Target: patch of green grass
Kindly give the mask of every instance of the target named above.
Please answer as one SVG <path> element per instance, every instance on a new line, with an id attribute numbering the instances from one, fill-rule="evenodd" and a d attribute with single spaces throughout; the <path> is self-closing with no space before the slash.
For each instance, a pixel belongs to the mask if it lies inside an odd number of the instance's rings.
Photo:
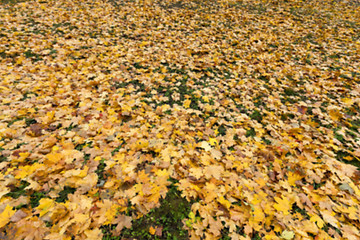
<path id="1" fill-rule="evenodd" d="M 22 101 L 26 100 L 27 99 L 32 97 L 29 95 L 35 95 L 37 98 L 38 94 L 37 93 L 29 91 L 27 91 L 23 94 L 23 98 L 19 99 Z"/>
<path id="2" fill-rule="evenodd" d="M 254 128 L 251 128 L 247 130 L 245 136 L 248 137 L 252 137 L 256 136 L 256 133 Z"/>
<path id="3" fill-rule="evenodd" d="M 229 236 L 230 233 L 229 228 L 225 227 L 221 230 L 221 236 L 220 240 L 229 240 L 233 239 Z M 236 233 L 242 235 L 245 239 L 246 235 L 244 232 L 244 228 L 242 227 L 236 226 L 235 234 Z M 257 239 L 258 235 L 258 232 L 255 232 L 251 235 L 253 236 L 249 236 L 252 240 Z M 240 203 L 235 202 L 237 203 L 232 203 L 239 206 L 243 205 Z"/>
<path id="4" fill-rule="evenodd" d="M 251 240 L 261 240 L 262 238 L 260 234 L 258 233 L 254 233 L 252 237 L 251 236 Z"/>
<path id="5" fill-rule="evenodd" d="M 160 200 L 161 206 L 152 210 L 146 215 L 134 221 L 133 221 L 131 229 L 123 229 L 119 237 L 111 235 L 111 230 L 116 226 L 107 225 L 102 227 L 104 235 L 102 240 L 138 239 L 171 239 L 184 240 L 189 239 L 187 231 L 183 229 L 183 225 L 182 220 L 188 216 L 191 209 L 192 202 L 188 202 L 186 199 L 181 197 L 181 193 L 174 184 L 178 181 L 170 179 L 172 181 L 165 199 Z M 151 235 L 149 232 L 151 225 L 154 229 L 155 227 L 162 228 L 162 236 Z"/>
<path id="6" fill-rule="evenodd" d="M 281 98 L 280 99 L 283 104 L 287 104 L 285 103 L 288 102 L 292 104 L 296 103 L 297 102 L 299 101 L 293 97 L 289 96 L 291 97 Z"/>
<path id="7" fill-rule="evenodd" d="M 335 99 L 337 99 L 337 95 L 334 93 L 328 93 L 326 94 L 328 98 L 329 97 L 331 99 L 337 100 Z"/>
<path id="8" fill-rule="evenodd" d="M 62 202 L 66 202 L 64 201 L 68 200 L 68 194 L 73 194 L 76 190 L 77 189 L 67 186 L 65 186 L 63 190 L 60 192 L 58 197 L 57 197 L 55 201 L 59 203 Z"/>
<path id="9" fill-rule="evenodd" d="M 20 204 L 14 207 L 16 209 L 14 210 L 19 210 L 23 208 L 25 208 L 29 205 L 25 204 Z M 0 237 L 0 239 L 1 239 L 1 238 Z"/>
<path id="10" fill-rule="evenodd" d="M 25 117 L 17 117 L 17 118 L 12 120 L 8 122 L 7 127 L 9 127 L 15 123 L 15 122 L 23 120 Z"/>
<path id="11" fill-rule="evenodd" d="M 291 208 L 292 213 L 299 213 L 307 219 L 310 219 L 310 216 L 308 215 L 306 210 L 301 208 L 295 203 L 292 206 L 292 210 Z"/>
<path id="12" fill-rule="evenodd" d="M 356 132 L 360 127 L 360 119 L 355 120 L 351 121 L 351 125 L 353 125 L 349 128 L 352 130 Z"/>
<path id="13" fill-rule="evenodd" d="M 262 137 L 263 142 L 267 145 L 270 145 L 271 143 L 272 142 L 264 137 Z"/>
<path id="14" fill-rule="evenodd" d="M 219 126 L 218 129 L 219 135 L 223 136 L 226 135 L 226 128 L 223 124 Z"/>
<path id="15" fill-rule="evenodd" d="M 357 136 L 357 134 L 356 133 L 352 131 L 346 130 L 346 132 L 345 130 L 346 134 L 353 138 L 356 138 Z"/>
<path id="16" fill-rule="evenodd" d="M 314 181 L 312 185 L 314 189 L 315 190 L 316 190 L 325 185 L 327 183 L 323 181 L 324 182 L 317 183 Z"/>
<path id="17" fill-rule="evenodd" d="M 137 62 L 132 65 L 137 69 L 147 69 L 150 67 L 144 66 L 142 66 L 139 62 L 138 64 Z"/>
<path id="18" fill-rule="evenodd" d="M 284 94 L 287 96 L 296 96 L 297 95 L 295 90 L 291 88 L 285 88 L 284 90 Z"/>
<path id="19" fill-rule="evenodd" d="M 19 198 L 20 196 L 24 196 L 26 195 L 26 191 L 25 188 L 31 184 L 27 182 L 22 180 L 19 186 L 10 186 L 11 192 L 8 193 L 4 196 L 8 196 L 15 199 Z"/>
<path id="20" fill-rule="evenodd" d="M 86 142 L 83 143 L 79 144 L 78 143 L 75 147 L 75 149 L 79 151 L 82 151 L 85 146 L 86 146 Z"/>
<path id="21" fill-rule="evenodd" d="M 14 4 L 26 1 L 24 0 L 0 0 L 0 3 L 3 4 Z"/>
<path id="22" fill-rule="evenodd" d="M 44 59 L 41 58 L 41 55 L 33 52 L 32 51 L 30 48 L 29 50 L 25 51 L 24 54 L 26 58 L 30 58 L 32 61 L 36 62 Z"/>
<path id="23" fill-rule="evenodd" d="M 33 192 L 35 193 L 31 194 L 30 199 L 30 204 L 32 208 L 34 208 L 40 205 L 39 204 L 40 199 L 47 197 L 47 193 L 45 192 Z"/>
<path id="24" fill-rule="evenodd" d="M 6 156 L 2 155 L 0 155 L 0 163 L 7 161 L 8 161 L 8 158 Z"/>
<path id="25" fill-rule="evenodd" d="M 291 113 L 287 113 L 285 114 L 281 114 L 281 120 L 284 121 L 288 120 L 289 119 L 294 119 L 295 117 L 295 115 Z"/>
<path id="26" fill-rule="evenodd" d="M 345 163 L 350 164 L 357 167 L 360 171 L 360 161 L 356 160 L 357 159 L 351 160 L 350 161 L 345 159 L 345 157 L 352 156 L 349 153 L 341 150 L 336 152 L 336 158 L 337 160 Z"/>
<path id="27" fill-rule="evenodd" d="M 337 140 L 344 144 L 347 142 L 344 137 L 344 135 L 340 134 L 337 133 L 338 130 L 341 130 L 341 127 L 337 127 L 339 128 L 334 128 L 333 130 L 334 136 Z"/>
<path id="28" fill-rule="evenodd" d="M 286 121 L 288 119 L 286 114 L 281 114 L 280 118 L 281 118 L 282 121 Z"/>
<path id="29" fill-rule="evenodd" d="M 25 118 L 25 123 L 27 127 L 28 127 L 33 124 L 36 124 L 37 122 L 35 119 L 31 118 Z"/>
<path id="30" fill-rule="evenodd" d="M 0 53 L 0 57 L 4 59 L 8 57 L 8 55 L 5 51 L 1 51 Z M 6 35 L 4 34 L 0 34 L 0 37 L 6 37 Z"/>
<path id="31" fill-rule="evenodd" d="M 335 138 L 342 143 L 345 143 L 346 142 L 343 135 L 337 134 L 335 131 L 334 136 Z"/>
<path id="32" fill-rule="evenodd" d="M 82 151 L 84 147 L 87 147 L 92 148 L 92 143 L 94 142 L 90 141 L 86 141 L 86 142 L 79 144 L 78 143 L 75 147 L 76 150 L 81 151 Z"/>
<path id="33" fill-rule="evenodd" d="M 21 146 L 26 145 L 29 143 L 21 142 L 23 143 L 19 143 L 12 149 L 10 150 L 15 150 L 20 148 Z"/>
<path id="34" fill-rule="evenodd" d="M 107 177 L 105 171 L 104 172 L 106 165 L 105 160 L 103 157 L 100 161 L 96 171 L 95 172 L 98 176 L 98 184 L 105 180 Z"/>
<path id="35" fill-rule="evenodd" d="M 71 125 L 66 128 L 64 128 L 68 131 L 70 131 L 79 126 L 75 124 L 73 124 L 73 122 L 70 124 Z"/>
<path id="36" fill-rule="evenodd" d="M 21 117 L 17 117 L 17 118 L 10 121 L 9 121 L 7 126 L 9 127 L 13 124 L 18 121 L 25 120 L 25 123 L 28 128 L 31 124 L 34 124 L 38 122 L 35 119 L 31 118 Z"/>
<path id="37" fill-rule="evenodd" d="M 130 80 L 132 81 L 128 81 L 119 83 L 119 82 L 114 84 L 114 86 L 116 89 L 121 88 L 126 88 L 130 86 L 131 85 L 136 89 L 138 89 L 135 91 L 145 91 L 145 87 L 146 88 L 144 84 L 138 80 Z"/>
<path id="38" fill-rule="evenodd" d="M 255 110 L 251 113 L 250 117 L 251 119 L 256 120 L 259 122 L 261 122 L 263 118 L 260 112 L 261 111 Z"/>
<path id="39" fill-rule="evenodd" d="M 84 160 L 82 166 L 82 167 L 86 165 L 90 158 L 90 154 L 84 154 Z"/>
<path id="40" fill-rule="evenodd" d="M 256 107 L 265 106 L 265 102 L 263 101 L 263 97 L 265 97 L 265 95 L 263 94 L 258 94 L 257 96 L 253 98 L 253 102 Z"/>
<path id="41" fill-rule="evenodd" d="M 163 113 L 170 115 L 172 112 L 171 110 L 168 110 Z"/>

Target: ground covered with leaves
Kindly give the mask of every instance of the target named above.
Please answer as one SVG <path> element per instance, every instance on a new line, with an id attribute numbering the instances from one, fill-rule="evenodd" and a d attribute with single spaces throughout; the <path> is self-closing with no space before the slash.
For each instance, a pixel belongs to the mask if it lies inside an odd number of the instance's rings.
<path id="1" fill-rule="evenodd" d="M 36 1 L 1 1 L 0 10 L 0 239 L 206 239 L 360 239 L 360 163 L 360 9 L 357 1 L 276 1 L 236 0 L 134 1 L 129 0 L 95 1 L 40 0 Z"/>

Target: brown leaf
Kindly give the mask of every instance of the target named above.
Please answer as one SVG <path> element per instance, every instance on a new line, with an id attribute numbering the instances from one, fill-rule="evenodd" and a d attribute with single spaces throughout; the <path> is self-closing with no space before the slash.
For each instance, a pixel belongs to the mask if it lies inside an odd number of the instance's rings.
<path id="1" fill-rule="evenodd" d="M 119 236 L 121 231 L 124 227 L 126 228 L 130 228 L 132 225 L 132 218 L 128 216 L 124 215 L 120 215 L 116 217 L 115 223 L 117 223 L 117 225 L 114 231 L 115 236 Z"/>
<path id="2" fill-rule="evenodd" d="M 305 114 L 307 110 L 307 107 L 303 106 L 297 106 L 297 111 L 298 113 Z"/>
<path id="3" fill-rule="evenodd" d="M 360 157 L 360 149 L 358 149 L 352 153 L 354 154 L 354 155 L 358 157 Z"/>
<path id="4" fill-rule="evenodd" d="M 91 120 L 93 116 L 90 114 L 88 116 L 87 114 L 84 118 L 84 121 L 87 123 Z"/>
<path id="5" fill-rule="evenodd" d="M 16 157 L 20 157 L 20 153 L 23 153 L 27 151 L 21 150 L 16 150 L 11 154 Z"/>
<path id="6" fill-rule="evenodd" d="M 119 69 L 123 71 L 127 71 L 127 67 L 124 65 L 122 63 L 119 67 Z"/>
<path id="7" fill-rule="evenodd" d="M 35 123 L 36 124 L 31 124 L 30 127 L 30 131 L 28 133 L 29 135 L 34 137 L 38 137 L 42 135 L 42 129 L 43 129 L 41 124 Z"/>
<path id="8" fill-rule="evenodd" d="M 27 216 L 27 214 L 21 210 L 18 210 L 11 218 L 10 220 L 13 222 L 17 222 Z"/>
<path id="9" fill-rule="evenodd" d="M 161 237 L 162 235 L 162 233 L 163 227 L 156 227 L 155 230 L 155 235 Z"/>
<path id="10" fill-rule="evenodd" d="M 270 171 L 268 174 L 271 180 L 275 182 L 277 179 L 276 180 L 276 175 L 274 171 Z"/>

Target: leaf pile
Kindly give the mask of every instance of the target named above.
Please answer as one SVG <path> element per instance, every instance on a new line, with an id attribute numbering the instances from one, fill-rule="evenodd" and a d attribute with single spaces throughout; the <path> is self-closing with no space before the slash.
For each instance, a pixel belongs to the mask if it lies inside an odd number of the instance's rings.
<path id="1" fill-rule="evenodd" d="M 147 0 L 97 1 L 42 0 L 7 3 L 0 6 L 0 234 L 0 239 L 102 239 L 102 226 L 112 225 L 114 237 L 138 219 L 160 205 L 160 200 L 166 197 L 172 179 L 179 181 L 176 185 L 186 199 L 193 202 L 189 216 L 183 221 L 191 239 L 218 239 L 225 234 L 232 239 L 360 239 L 360 192 L 359 183 L 360 133 L 360 9 L 356 1 L 258 1 L 254 0 L 154 1 Z M 149 233 L 160 238 L 159 227 L 150 227 Z"/>

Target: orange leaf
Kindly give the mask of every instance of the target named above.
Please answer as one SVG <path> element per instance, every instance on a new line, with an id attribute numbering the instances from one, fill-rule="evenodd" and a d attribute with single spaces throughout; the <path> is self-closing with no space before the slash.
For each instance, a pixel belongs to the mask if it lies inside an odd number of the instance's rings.
<path id="1" fill-rule="evenodd" d="M 151 226 L 150 225 L 149 232 L 151 235 L 154 235 L 156 231 L 156 229 Z"/>

